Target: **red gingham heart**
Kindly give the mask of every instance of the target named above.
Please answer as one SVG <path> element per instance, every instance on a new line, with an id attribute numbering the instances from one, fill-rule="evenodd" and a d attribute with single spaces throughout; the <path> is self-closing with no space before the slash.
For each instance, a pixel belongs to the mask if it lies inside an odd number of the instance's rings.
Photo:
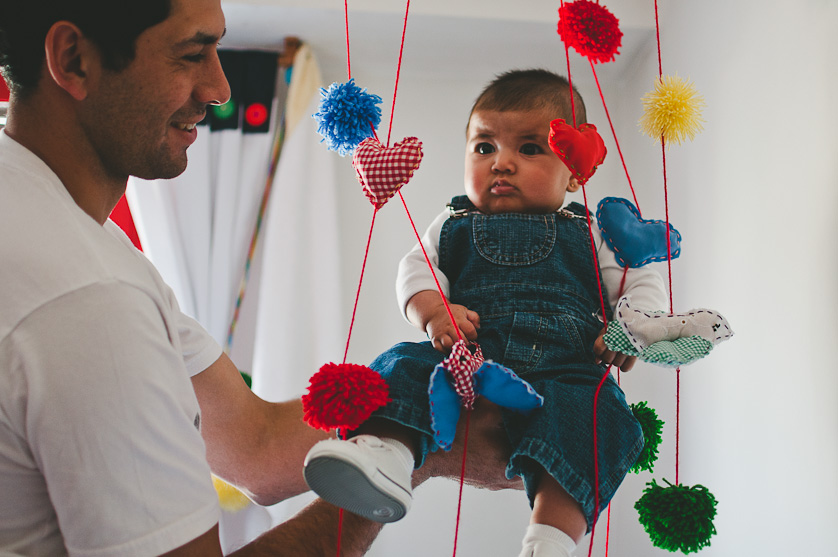
<path id="1" fill-rule="evenodd" d="M 423 155 L 422 150 L 422 144 L 416 137 L 408 137 L 388 148 L 384 147 L 377 139 L 370 137 L 361 142 L 354 154 L 352 163 L 365 194 L 373 205 L 380 208 L 404 185 L 408 182 L 419 165 Z"/>
<path id="2" fill-rule="evenodd" d="M 552 120 L 549 136 L 550 147 L 561 159 L 580 183 L 583 186 L 603 161 L 606 155 L 606 149 L 604 143 L 595 126 L 591 124 L 583 124 L 576 128 L 568 124 L 562 119 Z"/>
<path id="3" fill-rule="evenodd" d="M 474 383 L 473 374 L 483 365 L 484 360 L 480 346 L 474 342 L 475 350 L 472 354 L 464 340 L 460 340 L 455 343 L 449 356 L 441 364 L 453 375 L 455 391 L 461 396 L 463 406 L 468 409 L 472 409 L 476 396 L 474 389 Z"/>

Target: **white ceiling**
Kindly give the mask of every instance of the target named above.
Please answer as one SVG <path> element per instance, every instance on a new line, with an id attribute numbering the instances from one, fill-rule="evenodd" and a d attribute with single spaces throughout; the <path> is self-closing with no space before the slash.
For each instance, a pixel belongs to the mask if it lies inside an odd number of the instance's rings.
<path id="1" fill-rule="evenodd" d="M 563 45 L 556 32 L 558 0 L 520 0 L 514 3 L 482 0 L 413 0 L 408 15 L 402 66 L 403 75 L 484 80 L 499 71 L 516 67 L 545 67 L 566 74 L 566 59 Z M 347 74 L 346 39 L 346 20 L 341 0 L 222 0 L 227 20 L 227 35 L 223 41 L 223 47 L 239 47 L 280 49 L 285 37 L 291 35 L 299 37 L 314 48 L 326 81 L 343 80 Z M 349 0 L 349 19 L 350 59 L 354 76 L 357 71 L 394 73 L 398 63 L 399 49 L 405 18 L 405 4 L 394 0 Z M 624 43 L 615 62 L 596 66 L 597 75 L 604 85 L 632 67 L 631 60 L 654 40 L 654 5 L 646 0 L 611 0 L 607 7 L 620 21 Z M 592 80 L 589 62 L 571 51 L 573 79 Z"/>

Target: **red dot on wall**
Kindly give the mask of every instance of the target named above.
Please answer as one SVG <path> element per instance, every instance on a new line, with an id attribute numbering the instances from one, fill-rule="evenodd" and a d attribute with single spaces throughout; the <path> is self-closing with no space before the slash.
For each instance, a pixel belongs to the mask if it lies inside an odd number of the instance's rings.
<path id="1" fill-rule="evenodd" d="M 261 103 L 253 103 L 246 108 L 245 115 L 245 119 L 248 125 L 255 127 L 263 125 L 267 119 L 268 115 L 268 111 L 265 105 Z"/>

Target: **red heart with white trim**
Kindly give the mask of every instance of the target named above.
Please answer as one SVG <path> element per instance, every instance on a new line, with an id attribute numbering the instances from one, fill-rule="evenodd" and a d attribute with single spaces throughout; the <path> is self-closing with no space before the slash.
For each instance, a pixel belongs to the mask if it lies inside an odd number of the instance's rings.
<path id="1" fill-rule="evenodd" d="M 603 141 L 597 131 L 595 126 L 591 124 L 583 124 L 577 128 L 566 123 L 564 119 L 557 119 L 552 121 L 549 137 L 550 148 L 560 157 L 581 185 L 585 184 L 603 161 L 606 155 L 606 149 Z"/>
<path id="2" fill-rule="evenodd" d="M 403 186 L 408 182 L 419 165 L 423 156 L 422 143 L 415 137 L 408 137 L 388 148 L 384 147 L 377 139 L 370 137 L 361 142 L 354 154 L 352 163 L 365 194 L 373 205 L 380 208 Z"/>

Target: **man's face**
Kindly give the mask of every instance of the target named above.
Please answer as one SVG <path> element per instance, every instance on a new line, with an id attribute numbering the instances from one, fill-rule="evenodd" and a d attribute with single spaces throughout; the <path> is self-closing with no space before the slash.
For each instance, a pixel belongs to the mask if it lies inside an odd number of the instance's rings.
<path id="1" fill-rule="evenodd" d="M 172 0 L 172 11 L 166 20 L 146 30 L 137 38 L 135 58 L 126 69 L 116 72 L 102 69 L 97 80 L 93 82 L 80 112 L 81 124 L 106 173 L 119 180 L 131 175 L 146 179 L 171 178 L 183 173 L 187 164 L 187 149 L 197 138 L 196 124 L 204 118 L 207 105 L 227 102 L 230 92 L 217 55 L 217 45 L 225 30 L 225 21 L 219 0 Z"/>

